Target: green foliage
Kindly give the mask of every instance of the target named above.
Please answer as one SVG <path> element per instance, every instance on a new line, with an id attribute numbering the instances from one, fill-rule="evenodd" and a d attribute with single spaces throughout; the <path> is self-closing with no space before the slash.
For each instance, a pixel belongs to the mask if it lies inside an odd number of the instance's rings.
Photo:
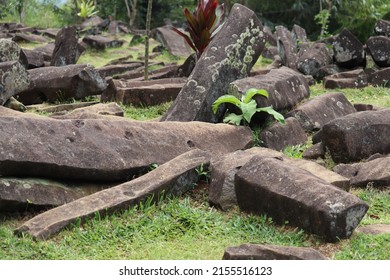
<path id="1" fill-rule="evenodd" d="M 199 0 L 197 7 L 192 14 L 186 7 L 184 10 L 184 14 L 186 18 L 187 22 L 187 26 L 190 34 L 190 37 L 181 31 L 174 27 L 172 27 L 173 30 L 185 39 L 188 44 L 196 53 L 199 58 L 203 52 L 220 29 L 222 26 L 221 24 L 223 20 L 224 10 L 224 5 L 219 5 L 218 0 Z"/>
<path id="2" fill-rule="evenodd" d="M 309 144 L 298 144 L 300 145 L 291 146 L 287 146 L 287 147 L 283 149 L 283 154 L 291 158 L 302 158 L 302 155 L 305 150 L 311 145 Z"/>
<path id="3" fill-rule="evenodd" d="M 207 168 L 202 164 L 197 168 L 195 170 L 199 178 L 199 180 L 204 180 L 207 184 L 209 181 L 210 177 L 208 168 Z"/>
<path id="4" fill-rule="evenodd" d="M 325 10 L 320 11 L 314 18 L 317 24 L 318 24 L 321 26 L 321 30 L 320 39 L 323 39 L 329 36 L 329 28 L 330 14 L 329 10 L 323 9 Z"/>
<path id="5" fill-rule="evenodd" d="M 76 0 L 76 4 L 79 12 L 76 14 L 84 20 L 98 14 L 99 11 L 96 10 L 96 6 L 94 4 L 93 0 Z"/>
<path id="6" fill-rule="evenodd" d="M 224 103 L 229 103 L 235 106 L 240 110 L 241 114 L 231 113 L 224 118 L 224 122 L 236 125 L 240 125 L 241 123 L 248 124 L 250 123 L 253 116 L 256 112 L 265 112 L 271 115 L 278 121 L 284 125 L 284 116 L 274 110 L 271 106 L 265 107 L 257 108 L 257 104 L 253 97 L 257 95 L 263 96 L 268 98 L 268 92 L 263 89 L 256 89 L 252 88 L 248 89 L 244 95 L 243 94 L 240 100 L 236 97 L 232 95 L 224 95 L 220 97 L 213 103 L 212 108 L 213 112 L 216 113 L 220 105 Z"/>

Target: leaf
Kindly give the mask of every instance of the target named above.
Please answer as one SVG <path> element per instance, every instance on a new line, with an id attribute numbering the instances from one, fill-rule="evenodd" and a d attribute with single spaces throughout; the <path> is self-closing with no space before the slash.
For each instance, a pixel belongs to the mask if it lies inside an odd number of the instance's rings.
<path id="1" fill-rule="evenodd" d="M 256 112 L 257 106 L 257 104 L 255 100 L 251 100 L 250 102 L 246 103 L 241 102 L 240 104 L 240 108 L 242 112 L 243 116 L 243 117 L 247 123 L 250 123 L 251 119 Z"/>
<path id="2" fill-rule="evenodd" d="M 285 120 L 283 116 L 283 115 L 276 111 L 270 106 L 268 107 L 259 108 L 255 111 L 260 112 L 266 112 L 274 117 L 279 123 L 284 124 L 285 124 Z"/>
<path id="3" fill-rule="evenodd" d="M 234 105 L 238 107 L 240 107 L 240 102 L 238 98 L 232 95 L 224 95 L 222 96 L 221 96 L 214 102 L 212 106 L 212 111 L 213 109 L 214 115 L 217 111 L 219 106 L 224 103 L 229 103 Z"/>
<path id="4" fill-rule="evenodd" d="M 190 38 L 190 37 L 179 30 L 172 26 L 170 26 L 171 29 L 184 38 L 188 45 L 195 51 L 197 51 L 197 50 Z"/>
<path id="5" fill-rule="evenodd" d="M 240 125 L 243 118 L 243 115 L 238 115 L 234 113 L 231 113 L 223 119 L 224 124 L 225 123 L 228 123 L 236 125 Z"/>
<path id="6" fill-rule="evenodd" d="M 251 88 L 247 90 L 242 101 L 245 103 L 247 103 L 251 101 L 255 95 L 260 95 L 265 97 L 268 98 L 268 92 L 266 90 L 262 89 L 259 89 Z"/>

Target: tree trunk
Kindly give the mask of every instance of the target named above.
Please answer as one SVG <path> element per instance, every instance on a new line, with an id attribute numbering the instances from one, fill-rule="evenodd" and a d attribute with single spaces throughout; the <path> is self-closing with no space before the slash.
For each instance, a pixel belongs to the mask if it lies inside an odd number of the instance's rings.
<path id="1" fill-rule="evenodd" d="M 129 19 L 129 25 L 131 29 L 134 25 L 134 23 L 136 18 L 137 10 L 137 0 L 124 0 L 126 7 L 127 11 L 127 15 Z"/>
<path id="2" fill-rule="evenodd" d="M 148 4 L 146 20 L 146 30 L 145 49 L 145 64 L 144 79 L 147 80 L 148 80 L 148 72 L 149 54 L 149 44 L 150 30 L 151 22 L 152 6 L 153 2 L 152 0 L 148 0 Z"/>

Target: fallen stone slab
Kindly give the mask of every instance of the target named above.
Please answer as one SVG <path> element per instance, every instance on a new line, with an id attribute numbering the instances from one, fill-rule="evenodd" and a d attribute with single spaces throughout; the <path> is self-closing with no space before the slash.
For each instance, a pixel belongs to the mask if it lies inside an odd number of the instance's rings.
<path id="1" fill-rule="evenodd" d="M 44 57 L 42 52 L 26 49 L 22 49 L 20 55 L 20 61 L 24 66 L 27 69 L 32 69 L 36 68 L 43 67 L 45 66 L 45 62 Z"/>
<path id="2" fill-rule="evenodd" d="M 46 28 L 48 29 L 41 30 L 41 34 L 44 36 L 46 36 L 52 39 L 56 39 L 56 37 L 58 33 L 61 29 L 57 28 Z"/>
<path id="3" fill-rule="evenodd" d="M 99 50 L 104 50 L 107 48 L 112 48 L 119 47 L 123 45 L 125 41 L 124 40 L 120 40 L 112 39 L 102 36 L 98 35 L 87 35 L 81 40 L 85 43 L 92 48 Z"/>
<path id="4" fill-rule="evenodd" d="M 186 82 L 186 78 L 165 78 L 161 79 L 143 81 L 133 80 L 120 80 L 112 79 L 108 81 L 108 87 L 101 95 L 101 101 L 106 102 L 113 101 L 124 104 L 132 104 L 136 106 L 143 104 L 149 106 L 155 105 L 174 100 Z"/>
<path id="5" fill-rule="evenodd" d="M 93 17 L 88 18 L 81 23 L 78 27 L 78 29 L 82 30 L 91 28 L 90 29 L 94 28 L 101 29 L 107 26 L 108 26 L 109 22 L 96 15 L 92 16 Z"/>
<path id="6" fill-rule="evenodd" d="M 355 69 L 357 70 L 353 70 L 339 73 L 324 77 L 324 87 L 327 89 L 333 89 L 354 88 L 360 88 L 367 87 L 368 85 L 368 77 L 364 70 L 362 69 Z"/>
<path id="7" fill-rule="evenodd" d="M 0 211 L 2 212 L 25 211 L 31 208 L 36 209 L 57 206 L 65 204 L 80 198 L 113 186 L 108 184 L 78 182 L 63 182 L 44 179 L 32 178 L 6 178 L 0 177 Z"/>
<path id="8" fill-rule="evenodd" d="M 328 149 L 334 162 L 339 163 L 344 163 L 355 162 L 367 158 L 376 153 L 386 154 L 390 154 L 390 144 L 389 140 L 390 130 L 390 109 L 385 109 L 378 111 L 365 111 L 347 115 L 336 119 L 324 125 L 322 129 L 313 136 L 313 143 L 323 142 L 324 146 Z"/>
<path id="9" fill-rule="evenodd" d="M 43 118 L 45 117 L 37 114 L 25 112 L 25 108 L 16 107 L 21 105 L 17 103 L 17 100 L 12 97 L 3 105 L 5 106 L 0 106 L 0 116 L 3 117 L 23 117 L 32 118 L 36 117 L 39 118 Z M 12 104 L 7 104 L 10 102 Z"/>
<path id="10" fill-rule="evenodd" d="M 82 102 L 63 104 L 56 105 L 38 104 L 26 106 L 28 111 L 36 112 L 41 113 L 39 112 L 50 113 L 66 113 L 74 110 L 80 108 L 82 108 L 100 103 L 97 101 L 92 101 L 88 102 Z"/>
<path id="11" fill-rule="evenodd" d="M 18 44 L 13 41 L 9 39 L 0 39 L 0 63 L 2 62 L 17 61 L 19 60 L 20 50 L 20 48 Z"/>
<path id="12" fill-rule="evenodd" d="M 50 66 L 28 70 L 31 80 L 29 88 L 19 93 L 17 99 L 26 105 L 39 104 L 45 102 L 54 102 L 58 100 L 64 101 L 72 98 L 77 99 L 81 99 L 85 97 L 100 94 L 107 86 L 106 82 L 99 74 L 93 66 L 81 64 L 74 64 L 61 67 Z"/>
<path id="13" fill-rule="evenodd" d="M 351 185 L 359 187 L 365 187 L 369 186 L 376 187 L 386 186 L 390 186 L 390 157 L 383 157 L 363 162 L 351 164 L 339 164 L 332 169 L 337 173 L 341 175 L 350 179 Z"/>
<path id="14" fill-rule="evenodd" d="M 112 212 L 127 209 L 143 201 L 149 197 L 157 200 L 160 195 L 169 196 L 177 196 L 182 194 L 189 190 L 198 180 L 198 175 L 195 169 L 201 166 L 207 168 L 210 161 L 210 155 L 206 152 L 196 149 L 181 155 L 162 165 L 148 173 L 129 182 L 96 193 L 79 199 L 41 214 L 28 221 L 15 231 L 16 234 L 27 233 L 38 239 L 47 239 L 68 225 L 79 219 L 83 220 L 93 216 L 97 213 L 103 216 Z"/>
<path id="15" fill-rule="evenodd" d="M 0 175 L 5 176 L 20 176 L 55 178 L 71 180 L 118 181 L 128 180 L 148 169 L 151 164 L 162 164 L 183 153 L 196 148 L 208 151 L 217 156 L 237 150 L 246 148 L 252 144 L 252 135 L 250 129 L 245 127 L 239 127 L 223 124 L 212 124 L 200 122 L 183 123 L 179 122 L 152 122 L 132 121 L 121 117 L 114 120 L 103 119 L 71 120 L 59 120 L 48 118 L 0 117 Z"/>
<path id="16" fill-rule="evenodd" d="M 332 64 L 333 60 L 329 52 L 326 44 L 322 43 L 315 43 L 307 49 L 302 56 L 299 57 L 297 61 L 297 69 L 301 72 L 306 75 L 310 75 L 317 79 L 319 70 L 323 67 Z"/>
<path id="17" fill-rule="evenodd" d="M 122 117 L 124 116 L 124 112 L 120 106 L 114 102 L 109 103 L 100 103 L 89 106 L 84 107 L 75 109 L 69 112 L 58 112 L 50 115 L 51 118 L 60 119 L 95 119 L 106 118 L 111 119 L 109 118 L 113 116 Z"/>
<path id="18" fill-rule="evenodd" d="M 11 61 L 7 62 L 0 62 L 0 105 L 2 105 L 11 97 L 23 91 L 29 87 L 30 81 L 30 75 L 19 61 Z"/>
<path id="19" fill-rule="evenodd" d="M 308 43 L 308 40 L 306 30 L 300 26 L 296 24 L 294 24 L 291 31 L 292 37 L 294 41 L 295 41 L 298 49 L 299 49 L 300 46 L 305 43 Z"/>
<path id="20" fill-rule="evenodd" d="M 386 68 L 374 72 L 370 74 L 369 73 L 368 80 L 371 85 L 382 87 L 385 87 L 390 88 L 390 68 Z"/>
<path id="21" fill-rule="evenodd" d="M 223 257 L 224 260 L 326 260 L 327 258 L 322 254 L 316 250 L 312 248 L 298 247 L 286 246 L 270 245 L 248 244 L 241 244 L 243 245 L 232 247 L 228 247 L 225 251 Z"/>
<path id="22" fill-rule="evenodd" d="M 372 224 L 370 225 L 359 226 L 355 232 L 359 233 L 368 234 L 378 235 L 381 234 L 390 234 L 390 225 L 386 224 Z"/>
<path id="23" fill-rule="evenodd" d="M 315 144 L 307 149 L 302 153 L 302 158 L 307 159 L 313 159 L 324 158 L 326 153 L 325 149 L 322 142 L 318 142 L 320 143 Z"/>
<path id="24" fill-rule="evenodd" d="M 178 35 L 175 31 L 172 30 L 170 26 L 163 26 L 155 29 L 153 36 L 154 39 L 159 42 L 163 45 L 165 49 L 167 49 L 169 53 L 175 56 L 182 57 L 187 57 L 193 53 L 193 51 L 188 45 L 182 37 Z"/>
<path id="25" fill-rule="evenodd" d="M 111 77 L 116 76 L 125 72 L 131 71 L 138 68 L 143 66 L 145 64 L 141 62 L 129 62 L 127 63 L 113 65 L 109 65 L 97 68 L 98 73 L 104 78 L 107 77 Z"/>
<path id="26" fill-rule="evenodd" d="M 286 114 L 285 118 L 293 117 L 298 120 L 301 126 L 307 131 L 313 131 L 318 130 L 324 126 L 327 123 L 332 120 L 352 113 L 356 113 L 356 110 L 352 104 L 348 100 L 343 93 L 337 92 L 332 93 L 327 93 L 316 97 L 307 101 L 300 105 L 295 109 L 291 111 Z"/>
<path id="27" fill-rule="evenodd" d="M 44 60 L 48 62 L 49 63 L 51 62 L 52 56 L 55 48 L 55 44 L 53 43 L 48 43 L 48 44 L 34 48 L 33 50 L 36 51 L 41 52 L 43 54 Z"/>
<path id="28" fill-rule="evenodd" d="M 238 151 L 227 154 L 217 159 L 212 161 L 210 176 L 211 180 L 209 190 L 209 204 L 225 211 L 232 207 L 237 205 L 237 200 L 235 190 L 235 175 L 241 167 L 251 160 L 255 156 L 259 156 L 267 158 L 279 158 L 291 165 L 293 165 L 308 171 L 309 172 L 335 186 L 346 191 L 350 189 L 349 179 L 329 170 L 322 166 L 314 162 L 301 159 L 292 159 L 288 158 L 282 153 L 266 148 L 255 147 L 244 151 Z"/>
<path id="29" fill-rule="evenodd" d="M 162 117 L 161 121 L 200 121 L 216 123 L 222 120 L 224 113 L 223 107 L 215 115 L 212 110 L 212 105 L 215 100 L 226 93 L 230 83 L 236 80 L 247 76 L 260 55 L 264 47 L 264 37 L 262 24 L 253 11 L 240 4 L 235 4 L 232 8 L 228 18 L 221 29 L 208 46 L 196 64 L 187 82 L 166 114 Z"/>
<path id="30" fill-rule="evenodd" d="M 276 223 L 281 224 L 288 220 L 290 225 L 300 227 L 310 232 L 324 237 L 328 240 L 334 242 L 340 239 L 349 238 L 367 211 L 368 205 L 355 196 L 332 185 L 307 171 L 276 158 L 266 158 L 255 156 L 238 171 L 235 177 L 235 186 L 238 204 L 243 211 L 259 214 L 268 214 Z"/>
<path id="31" fill-rule="evenodd" d="M 368 39 L 366 43 L 368 50 L 372 57 L 376 65 L 380 67 L 389 67 L 390 65 L 390 37 L 382 36 L 373 36 Z"/>
<path id="32" fill-rule="evenodd" d="M 266 128 L 261 131 L 260 135 L 260 139 L 265 147 L 279 151 L 283 150 L 286 146 L 295 146 L 301 144 L 307 143 L 307 135 L 301 126 L 299 121 L 295 117 L 290 117 L 285 119 L 285 124 L 281 124 L 277 122 Z"/>
<path id="33" fill-rule="evenodd" d="M 281 112 L 289 110 L 301 101 L 310 96 L 310 90 L 307 82 L 305 78 L 302 74 L 287 67 L 282 67 L 278 69 L 272 69 L 268 74 L 239 79 L 231 83 L 227 93 L 236 96 L 240 98 L 248 89 L 253 88 L 264 89 L 268 92 L 269 96 L 267 99 L 261 96 L 253 96 L 257 103 L 257 107 L 265 107 L 272 106 L 276 111 Z"/>
<path id="34" fill-rule="evenodd" d="M 18 32 L 13 36 L 12 40 L 18 43 L 22 42 L 31 43 L 47 43 L 48 40 L 44 36 L 32 34 L 26 33 Z"/>
<path id="35" fill-rule="evenodd" d="M 347 29 L 343 29 L 340 34 L 336 36 L 335 40 L 333 43 L 334 59 L 337 65 L 344 68 L 348 69 L 352 69 L 358 67 L 366 67 L 366 55 L 363 44 L 360 42 L 358 38 Z"/>

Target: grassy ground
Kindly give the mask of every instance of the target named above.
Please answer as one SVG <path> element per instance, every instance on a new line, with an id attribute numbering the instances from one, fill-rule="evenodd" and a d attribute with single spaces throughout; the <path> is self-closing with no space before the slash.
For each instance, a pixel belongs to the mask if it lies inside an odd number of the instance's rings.
<path id="1" fill-rule="evenodd" d="M 48 241 L 35 241 L 29 236 L 17 237 L 13 236 L 13 230 L 37 213 L 0 214 L 0 259 L 69 259 L 73 260 L 88 259 L 221 259 L 225 248 L 245 243 L 259 243 L 295 246 L 310 246 L 319 250 L 331 259 L 390 259 L 390 234 L 374 236 L 355 233 L 350 239 L 331 244 L 325 242 L 319 237 L 307 234 L 301 230 L 287 225 L 275 225 L 270 218 L 242 213 L 237 208 L 224 213 L 208 206 L 207 184 L 203 182 L 190 193 L 180 198 L 169 198 L 157 204 L 146 203 L 137 207 L 105 217 L 96 217 L 84 223 L 78 223 L 63 231 Z M 368 203 L 371 207 L 360 224 L 390 224 L 390 196 L 389 189 L 376 190 L 369 187 L 364 189 L 352 189 L 353 193 Z M 100 52 L 89 50 L 83 54 L 78 63 L 90 63 L 97 67 L 103 66 L 111 60 L 132 54 L 134 60 L 143 55 L 144 50 L 142 44 L 131 48 L 128 44 L 132 37 L 127 35 L 125 46 Z M 368 103 L 380 106 L 390 107 L 390 89 L 368 87 L 360 90 L 342 90 L 352 103 Z M 122 105 L 126 117 L 139 120 L 147 120 L 159 117 L 168 109 L 170 103 L 158 106 L 141 108 Z M 299 158 L 304 150 L 311 145 L 310 141 L 305 145 L 287 148 L 284 152 L 287 156 Z M 175 58 L 165 52 L 153 60 L 157 61 L 182 63 L 185 58 Z M 317 96 L 325 92 L 320 83 L 311 87 L 312 96 Z M 259 69 L 271 62 L 261 57 L 254 67 Z M 152 42 L 151 49 L 158 43 Z M 31 48 L 37 45 L 26 45 Z"/>

